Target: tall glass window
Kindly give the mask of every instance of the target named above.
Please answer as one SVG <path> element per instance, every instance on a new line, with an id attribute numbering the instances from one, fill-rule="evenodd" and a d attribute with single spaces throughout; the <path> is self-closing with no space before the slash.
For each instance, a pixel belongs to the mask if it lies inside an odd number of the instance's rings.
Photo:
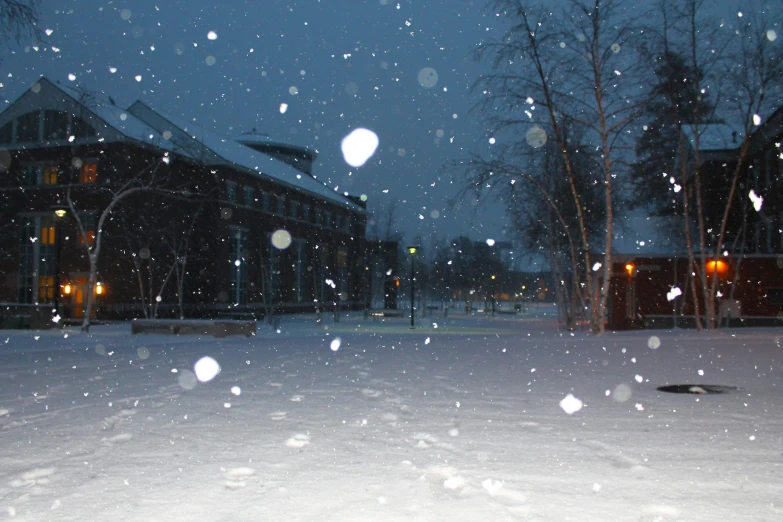
<path id="1" fill-rule="evenodd" d="M 247 304 L 248 295 L 246 256 L 248 241 L 248 230 L 237 227 L 230 227 L 231 235 L 229 263 L 230 261 L 230 275 L 229 279 L 231 300 L 237 305 Z"/>

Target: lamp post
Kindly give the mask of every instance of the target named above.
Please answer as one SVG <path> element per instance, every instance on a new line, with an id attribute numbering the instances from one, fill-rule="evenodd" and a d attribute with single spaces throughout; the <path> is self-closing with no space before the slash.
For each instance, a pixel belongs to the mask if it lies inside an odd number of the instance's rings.
<path id="1" fill-rule="evenodd" d="M 414 303 L 415 293 L 415 276 L 414 261 L 415 255 L 420 247 L 418 246 L 410 246 L 406 248 L 411 256 L 411 329 L 415 328 L 414 318 L 415 316 L 414 311 L 415 301 Z"/>
<path id="2" fill-rule="evenodd" d="M 491 297 L 492 317 L 495 317 L 495 283 L 496 277 L 493 273 L 493 275 L 491 275 L 491 289 L 492 295 Z"/>
<path id="3" fill-rule="evenodd" d="M 54 206 L 55 222 L 55 267 L 53 297 L 55 315 L 59 315 L 60 274 L 61 254 L 61 230 L 60 223 L 67 213 L 65 206 Z"/>

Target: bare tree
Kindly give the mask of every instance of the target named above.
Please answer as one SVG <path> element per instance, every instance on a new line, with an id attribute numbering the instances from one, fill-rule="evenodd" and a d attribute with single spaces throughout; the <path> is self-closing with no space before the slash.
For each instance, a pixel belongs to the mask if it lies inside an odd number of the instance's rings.
<path id="1" fill-rule="evenodd" d="M 76 221 L 78 233 L 85 248 L 89 264 L 89 275 L 86 289 L 87 295 L 81 330 L 85 333 L 89 332 L 93 305 L 98 261 L 100 256 L 105 222 L 117 206 L 125 199 L 136 194 L 152 190 L 161 185 L 161 179 L 157 177 L 158 170 L 163 163 L 162 159 L 155 159 L 144 169 L 140 173 L 116 188 L 112 188 L 107 186 L 99 188 L 95 191 L 89 191 L 84 195 L 88 198 L 95 197 L 97 192 L 107 197 L 108 202 L 99 215 L 93 237 L 81 216 L 78 199 L 74 198 L 71 185 L 67 188 L 66 199 L 72 215 Z"/>
<path id="2" fill-rule="evenodd" d="M 554 139 L 562 156 L 578 223 L 585 274 L 582 282 L 590 308 L 591 331 L 602 334 L 612 272 L 612 249 L 615 203 L 615 178 L 623 174 L 626 164 L 625 153 L 628 126 L 642 107 L 639 86 L 645 79 L 636 55 L 636 41 L 640 34 L 636 17 L 628 16 L 622 3 L 616 0 L 574 0 L 556 11 L 546 8 L 532 9 L 519 0 L 491 0 L 488 5 L 494 12 L 507 18 L 510 27 L 499 41 L 479 46 L 478 56 L 489 59 L 494 72 L 481 78 L 476 89 L 483 96 L 476 109 L 488 117 L 493 132 L 506 132 L 514 140 L 515 131 L 527 129 L 528 142 L 537 140 L 530 132 L 546 133 Z M 571 125 L 580 125 L 587 140 L 585 149 L 598 152 L 592 181 L 604 190 L 600 213 L 604 216 L 603 237 L 596 248 L 592 241 L 587 215 L 600 209 L 587 206 L 577 182 L 573 154 L 569 149 L 566 129 Z M 593 263 L 593 255 L 599 248 L 603 250 L 601 262 Z M 535 107 L 544 109 L 543 119 L 536 119 Z M 532 128 L 535 123 L 545 125 L 547 130 Z"/>
<path id="3" fill-rule="evenodd" d="M 40 0 L 0 0 L 0 45 L 12 39 L 18 43 L 26 36 L 32 36 L 40 40 L 41 31 L 38 25 Z"/>

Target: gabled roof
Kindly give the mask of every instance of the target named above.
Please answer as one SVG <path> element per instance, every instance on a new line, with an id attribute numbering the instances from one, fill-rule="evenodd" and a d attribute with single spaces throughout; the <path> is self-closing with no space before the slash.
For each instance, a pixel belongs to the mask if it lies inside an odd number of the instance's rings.
<path id="1" fill-rule="evenodd" d="M 262 178 L 266 178 L 299 191 L 303 191 L 361 213 L 366 211 L 345 196 L 331 189 L 321 182 L 283 162 L 230 139 L 219 136 L 194 123 L 180 122 L 151 108 L 138 100 L 127 110 L 171 140 L 174 145 L 188 152 L 190 156 L 209 165 L 224 165 L 244 170 Z"/>
<path id="2" fill-rule="evenodd" d="M 89 140 L 107 142 L 122 140 L 131 140 L 149 146 L 165 150 L 172 150 L 171 144 L 152 128 L 122 108 L 115 106 L 112 102 L 92 93 L 80 91 L 74 88 L 58 85 L 42 77 L 0 114 L 0 126 L 5 122 L 26 113 L 39 110 L 57 110 L 75 115 L 89 123 L 96 130 L 96 136 L 87 139 Z M 62 140 L 66 145 L 68 140 Z"/>

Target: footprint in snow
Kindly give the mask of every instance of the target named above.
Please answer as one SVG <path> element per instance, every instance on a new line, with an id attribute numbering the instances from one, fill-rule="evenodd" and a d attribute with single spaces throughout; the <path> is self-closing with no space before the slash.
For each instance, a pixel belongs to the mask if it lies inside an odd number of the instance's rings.
<path id="1" fill-rule="evenodd" d="M 13 488 L 18 488 L 30 486 L 40 486 L 49 484 L 51 481 L 51 476 L 55 474 L 57 470 L 55 467 L 47 467 L 43 468 L 34 468 L 24 473 L 18 478 L 11 481 L 10 486 Z"/>
<path id="2" fill-rule="evenodd" d="M 376 390 L 368 389 L 370 388 L 366 388 L 361 390 L 362 394 L 366 397 L 371 398 L 378 398 L 383 393 L 381 392 Z"/>
<path id="3" fill-rule="evenodd" d="M 108 445 L 112 445 L 115 443 L 120 443 L 130 441 L 133 437 L 131 433 L 122 433 L 109 437 L 105 437 L 101 440 Z"/>
<path id="4" fill-rule="evenodd" d="M 275 411 L 277 412 L 272 412 L 269 417 L 273 420 L 278 421 L 286 419 L 287 415 L 287 412 L 281 411 Z"/>
<path id="5" fill-rule="evenodd" d="M 302 395 L 292 395 L 289 400 L 292 402 L 302 402 L 304 398 Z"/>
<path id="6" fill-rule="evenodd" d="M 294 449 L 302 448 L 310 443 L 310 438 L 308 435 L 299 433 L 292 436 L 285 441 L 285 445 L 290 448 L 296 448 Z"/>
<path id="7" fill-rule="evenodd" d="M 248 467 L 239 467 L 226 470 L 221 468 L 224 472 L 223 476 L 225 479 L 223 484 L 226 489 L 233 490 L 241 489 L 246 487 L 248 478 L 255 475 L 255 470 Z"/>

